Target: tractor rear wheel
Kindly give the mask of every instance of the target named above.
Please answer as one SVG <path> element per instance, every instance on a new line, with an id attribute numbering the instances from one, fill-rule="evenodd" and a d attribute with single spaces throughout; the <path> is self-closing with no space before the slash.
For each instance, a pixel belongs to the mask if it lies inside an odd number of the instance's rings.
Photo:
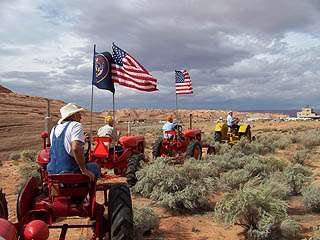
<path id="1" fill-rule="evenodd" d="M 0 218 L 3 218 L 8 219 L 8 211 L 7 202 L 5 197 L 5 193 L 2 192 L 2 189 L 0 189 Z"/>
<path id="2" fill-rule="evenodd" d="M 136 176 L 136 171 L 138 171 L 141 166 L 140 162 L 144 160 L 144 154 L 140 153 L 141 154 L 135 154 L 128 158 L 128 166 L 126 172 L 127 181 L 129 186 L 129 187 L 133 187 L 136 183 L 138 180 Z"/>
<path id="3" fill-rule="evenodd" d="M 195 141 L 190 142 L 187 148 L 186 156 L 187 155 L 189 157 L 195 158 L 196 160 L 200 160 L 202 156 L 202 147 L 199 141 L 195 140 Z"/>
<path id="4" fill-rule="evenodd" d="M 221 142 L 221 132 L 214 132 L 214 141 L 217 142 Z"/>
<path id="5" fill-rule="evenodd" d="M 152 151 L 153 159 L 157 159 L 156 158 L 161 156 L 161 154 L 162 140 L 163 140 L 160 136 L 155 142 L 152 147 Z"/>
<path id="6" fill-rule="evenodd" d="M 133 216 L 131 196 L 128 186 L 124 185 L 115 185 L 110 188 L 108 196 L 108 217 L 110 229 L 109 236 L 109 240 L 134 240 L 133 225 Z"/>

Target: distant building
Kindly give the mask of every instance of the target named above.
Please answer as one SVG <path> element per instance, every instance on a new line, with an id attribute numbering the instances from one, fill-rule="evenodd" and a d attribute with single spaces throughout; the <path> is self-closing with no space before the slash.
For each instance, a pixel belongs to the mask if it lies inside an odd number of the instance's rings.
<path id="1" fill-rule="evenodd" d="M 320 118 L 320 114 L 319 116 L 311 107 L 307 106 L 301 109 L 303 110 L 301 112 L 297 112 L 297 118 L 305 118 L 314 119 L 318 119 Z"/>

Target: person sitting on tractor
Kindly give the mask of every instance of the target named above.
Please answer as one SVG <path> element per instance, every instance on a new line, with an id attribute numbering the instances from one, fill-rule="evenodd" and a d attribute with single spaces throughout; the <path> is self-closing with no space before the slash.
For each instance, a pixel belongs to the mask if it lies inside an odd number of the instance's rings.
<path id="1" fill-rule="evenodd" d="M 111 137 L 113 141 L 117 142 L 118 135 L 114 127 L 114 124 L 113 117 L 109 115 L 107 116 L 106 116 L 104 120 L 105 120 L 105 125 L 100 128 L 99 129 L 97 133 L 98 136 L 101 137 Z"/>
<path id="2" fill-rule="evenodd" d="M 168 139 L 169 137 L 169 140 L 172 136 L 171 134 L 167 134 L 164 132 L 169 131 L 173 131 L 175 126 L 175 124 L 173 122 L 173 118 L 170 114 L 167 118 L 167 122 L 164 124 L 162 128 L 163 132 L 163 137 L 164 139 Z"/>
<path id="3" fill-rule="evenodd" d="M 238 127 L 239 120 L 240 119 L 233 117 L 233 112 L 231 111 L 229 111 L 227 117 L 227 124 L 229 128 L 229 130 L 233 131 L 237 130 L 239 126 Z"/>
<path id="4" fill-rule="evenodd" d="M 117 142 L 119 137 L 120 133 L 117 133 L 115 127 L 114 129 L 114 124 L 113 117 L 109 115 L 104 118 L 105 122 L 105 125 L 98 129 L 97 135 L 100 137 L 108 137 L 112 138 L 112 142 L 110 143 L 105 143 L 105 147 L 106 145 L 112 153 L 115 145 L 116 152 L 117 151 L 121 151 L 123 147 L 113 144 Z M 108 145 L 109 144 L 111 145 Z"/>
<path id="5" fill-rule="evenodd" d="M 81 114 L 84 110 L 83 108 L 79 108 L 75 105 L 71 103 L 66 104 L 68 105 L 63 106 L 60 110 L 61 117 L 56 126 L 52 128 L 50 136 L 51 145 L 50 152 L 50 159 L 47 168 L 49 174 L 77 173 L 81 173 L 88 176 L 92 182 L 93 181 L 102 175 L 100 169 L 96 163 L 86 163 L 84 155 L 84 146 L 85 140 L 84 131 L 80 122 L 81 120 Z"/>

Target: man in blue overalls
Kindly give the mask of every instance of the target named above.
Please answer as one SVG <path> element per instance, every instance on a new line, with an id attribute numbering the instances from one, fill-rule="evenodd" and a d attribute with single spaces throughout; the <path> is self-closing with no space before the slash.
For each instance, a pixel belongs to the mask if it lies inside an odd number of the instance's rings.
<path id="1" fill-rule="evenodd" d="M 51 143 L 50 154 L 50 160 L 47 166 L 47 170 L 49 174 L 77 173 L 81 173 L 88 176 L 92 182 L 101 175 L 100 169 L 96 163 L 86 163 L 84 156 L 84 148 L 85 138 L 83 129 L 81 123 L 81 114 L 84 110 L 83 108 L 79 108 L 75 105 L 70 103 L 60 108 L 61 118 L 58 123 L 52 130 L 50 136 Z"/>

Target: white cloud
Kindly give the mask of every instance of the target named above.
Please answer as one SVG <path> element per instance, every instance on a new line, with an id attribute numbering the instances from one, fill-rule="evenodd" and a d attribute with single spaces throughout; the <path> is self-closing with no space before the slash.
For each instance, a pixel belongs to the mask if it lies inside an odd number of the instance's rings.
<path id="1" fill-rule="evenodd" d="M 22 93 L 54 97 L 88 106 L 91 92 L 92 50 L 93 43 L 97 43 L 98 51 L 110 50 L 113 40 L 138 59 L 158 80 L 160 91 L 153 93 L 145 93 L 119 86 L 115 87 L 118 106 L 174 107 L 175 92 L 174 85 L 174 70 L 185 68 L 190 70 L 195 94 L 191 96 L 181 96 L 182 106 L 205 107 L 216 107 L 221 106 L 246 108 L 250 106 L 260 107 L 294 107 L 302 103 L 317 104 L 315 99 L 320 94 L 318 65 L 319 59 L 319 8 L 314 1 L 284 0 L 257 1 L 219 0 L 195 1 L 191 0 L 177 1 L 99 1 L 94 4 L 85 0 L 66 1 L 24 0 L 5 1 L 0 2 L 0 83 Z M 98 108 L 105 108 L 111 104 L 110 92 L 94 89 Z"/>

